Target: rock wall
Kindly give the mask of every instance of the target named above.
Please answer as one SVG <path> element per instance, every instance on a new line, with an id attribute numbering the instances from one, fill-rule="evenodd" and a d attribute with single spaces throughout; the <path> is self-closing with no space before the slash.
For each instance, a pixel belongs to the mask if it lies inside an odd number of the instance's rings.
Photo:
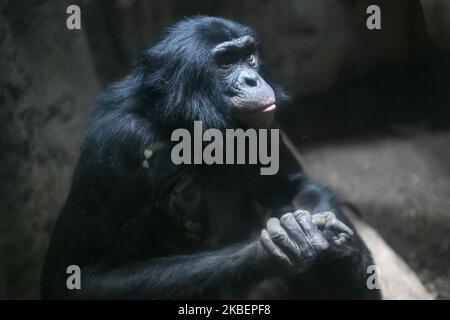
<path id="1" fill-rule="evenodd" d="M 85 126 L 86 117 L 93 98 L 100 91 L 84 31 L 67 31 L 65 11 L 69 1 L 0 1 L 0 109 L 0 200 L 0 298 L 37 298 L 39 294 L 39 274 L 48 242 L 49 234 L 57 213 L 67 195 L 73 168 L 78 155 L 78 149 Z"/>

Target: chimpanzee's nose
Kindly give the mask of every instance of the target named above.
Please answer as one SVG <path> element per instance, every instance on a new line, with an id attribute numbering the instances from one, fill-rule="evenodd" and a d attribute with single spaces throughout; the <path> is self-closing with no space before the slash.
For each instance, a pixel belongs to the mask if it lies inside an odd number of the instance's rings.
<path id="1" fill-rule="evenodd" d="M 245 77 L 245 82 L 248 86 L 252 87 L 256 87 L 257 85 L 257 78 L 255 77 Z"/>
<path id="2" fill-rule="evenodd" d="M 258 81 L 259 75 L 255 72 L 243 71 L 241 74 L 240 79 L 240 83 L 245 86 L 251 87 L 255 87 L 258 85 Z"/>

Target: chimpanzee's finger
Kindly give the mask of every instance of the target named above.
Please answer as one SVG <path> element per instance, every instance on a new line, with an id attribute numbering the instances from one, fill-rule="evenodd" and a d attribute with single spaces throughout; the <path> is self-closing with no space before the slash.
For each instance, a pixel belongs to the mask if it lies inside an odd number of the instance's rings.
<path id="1" fill-rule="evenodd" d="M 323 212 L 321 213 L 313 214 L 312 219 L 316 225 L 320 230 L 322 230 L 326 229 L 331 230 L 337 233 L 346 233 L 350 235 L 351 236 L 355 235 L 354 234 L 353 230 L 351 229 L 342 222 L 335 217 L 334 213 L 330 212 Z"/>
<path id="2" fill-rule="evenodd" d="M 264 248 L 271 254 L 280 260 L 280 262 L 286 265 L 291 266 L 293 265 L 292 261 L 289 258 L 272 240 L 267 230 L 263 229 L 261 233 L 261 235 L 260 240 Z"/>
<path id="3" fill-rule="evenodd" d="M 288 256 L 296 261 L 302 261 L 304 258 L 301 251 L 300 247 L 292 240 L 284 228 L 280 224 L 280 220 L 276 218 L 272 218 L 267 221 L 266 226 L 268 232 L 270 236 L 274 243 L 282 249 Z"/>
<path id="4" fill-rule="evenodd" d="M 304 232 L 308 241 L 309 245 L 313 247 L 316 251 L 321 252 L 328 249 L 329 245 L 328 241 L 323 234 L 317 227 L 313 221 L 312 217 L 308 211 L 301 210 L 297 210 L 293 215 L 300 226 Z"/>

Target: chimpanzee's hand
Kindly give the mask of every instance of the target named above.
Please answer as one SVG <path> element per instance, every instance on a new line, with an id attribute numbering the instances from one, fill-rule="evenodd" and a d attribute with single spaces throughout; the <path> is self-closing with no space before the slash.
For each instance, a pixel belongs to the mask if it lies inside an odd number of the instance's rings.
<path id="1" fill-rule="evenodd" d="M 312 215 L 312 219 L 319 230 L 322 231 L 325 237 L 330 245 L 330 255 L 337 257 L 342 257 L 350 255 L 354 250 L 355 246 L 354 244 L 355 240 L 355 236 L 353 230 L 336 218 L 333 212 L 323 212 Z"/>
<path id="2" fill-rule="evenodd" d="M 353 231 L 335 218 L 333 214 L 328 212 L 318 214 L 311 216 L 309 212 L 302 210 L 297 210 L 296 212 L 284 214 L 280 219 L 274 218 L 269 219 L 266 224 L 266 229 L 262 229 L 260 240 L 264 249 L 268 252 L 271 257 L 292 269 L 299 272 L 305 270 L 321 258 L 327 256 L 339 256 L 348 254 L 344 248 L 348 246 L 348 242 L 353 238 Z"/>

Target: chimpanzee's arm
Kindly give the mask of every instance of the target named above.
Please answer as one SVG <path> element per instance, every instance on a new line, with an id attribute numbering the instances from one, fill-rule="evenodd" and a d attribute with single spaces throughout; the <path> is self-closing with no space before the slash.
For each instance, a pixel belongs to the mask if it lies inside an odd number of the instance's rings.
<path id="1" fill-rule="evenodd" d="M 42 277 L 42 289 L 44 298 L 184 298 L 217 297 L 219 290 L 226 284 L 238 286 L 243 281 L 249 282 L 255 263 L 267 264 L 261 259 L 268 259 L 267 253 L 263 258 L 262 250 L 257 250 L 259 243 L 257 239 L 219 250 L 190 255 L 171 256 L 143 260 L 132 256 L 126 256 L 127 247 L 138 246 L 151 247 L 145 242 L 153 236 L 131 241 L 128 236 L 121 239 L 121 227 L 136 216 L 135 210 L 141 209 L 143 202 L 150 203 L 163 182 L 169 160 L 157 154 L 147 158 L 148 163 L 142 164 L 146 159 L 143 153 L 157 138 L 148 121 L 134 114 L 111 110 L 105 111 L 100 110 L 90 127 L 74 177 L 71 193 L 55 227 Z M 66 267 L 72 264 L 80 265 L 81 271 L 81 290 L 68 290 L 66 286 Z M 165 238 L 154 235 L 152 247 L 164 247 Z M 155 219 L 155 229 L 162 228 Z M 111 255 L 115 256 L 113 263 L 109 262 Z M 154 256 L 151 251 L 147 256 Z"/>
<path id="2" fill-rule="evenodd" d="M 245 285 L 252 283 L 257 280 L 255 275 L 261 274 L 261 270 L 256 270 L 256 263 L 266 263 L 260 259 L 261 250 L 257 250 L 257 242 L 253 241 L 220 250 L 192 255 L 165 257 L 136 262 L 130 262 L 114 269 L 109 269 L 98 267 L 88 267 L 82 268 L 83 276 L 81 282 L 81 290 L 67 290 L 63 292 L 64 298 L 89 299 L 171 299 L 221 298 L 220 294 L 227 285 L 236 292 Z"/>
<path id="3" fill-rule="evenodd" d="M 335 258 L 324 264 L 322 268 L 317 268 L 316 271 L 321 274 L 320 277 L 332 287 L 332 296 L 346 298 L 370 298 L 379 299 L 381 294 L 376 290 L 369 290 L 366 285 L 367 273 L 367 266 L 374 264 L 370 252 L 354 229 L 351 223 L 342 212 L 339 202 L 331 191 L 320 183 L 311 179 L 285 144 L 280 143 L 280 169 L 277 175 L 273 177 L 272 190 L 266 200 L 273 211 L 275 217 L 279 217 L 287 212 L 293 212 L 299 209 L 310 212 L 313 220 L 319 229 L 323 231 L 327 241 L 337 234 L 332 230 L 342 223 L 351 229 L 351 240 L 344 245 L 337 248 Z M 276 195 L 272 199 L 270 195 Z"/>
<path id="4" fill-rule="evenodd" d="M 128 236 L 121 238 L 122 226 L 132 221 L 145 203 L 151 202 L 164 180 L 161 175 L 165 173 L 170 160 L 158 154 L 150 157 L 144 153 L 146 147 L 151 146 L 157 138 L 147 121 L 133 114 L 111 110 L 95 119 L 90 129 L 76 170 L 70 195 L 55 227 L 42 277 L 42 290 L 44 298 L 218 298 L 225 286 L 230 286 L 236 296 L 242 287 L 257 282 L 259 277 L 272 274 L 277 258 L 263 247 L 259 237 L 226 248 L 189 255 L 179 255 L 169 256 L 168 252 L 148 252 L 148 258 L 144 259 L 129 254 L 129 247 L 140 246 L 157 250 L 164 247 L 167 235 L 153 237 L 151 246 L 145 243 L 150 237 L 140 238 L 139 234 L 133 243 Z M 298 257 L 294 267 L 303 268 L 307 263 L 301 256 L 308 253 L 308 263 L 319 253 L 305 247 L 301 248 L 295 243 L 308 241 L 300 223 L 292 219 L 283 223 L 295 239 L 289 252 Z M 81 289 L 68 290 L 66 286 L 66 267 L 73 264 L 81 267 Z M 156 219 L 154 228 L 161 229 Z M 153 226 L 147 226 L 149 233 Z"/>

